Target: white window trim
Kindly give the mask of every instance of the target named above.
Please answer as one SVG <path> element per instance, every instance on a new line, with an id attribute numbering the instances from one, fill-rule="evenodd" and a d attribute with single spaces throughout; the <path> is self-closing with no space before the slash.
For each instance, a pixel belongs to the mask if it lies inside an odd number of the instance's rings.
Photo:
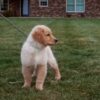
<path id="1" fill-rule="evenodd" d="M 66 12 L 69 13 L 84 13 L 85 11 L 85 0 L 84 1 L 84 10 L 82 11 L 76 11 L 76 0 L 75 1 L 75 11 L 68 11 L 67 8 L 67 0 L 66 1 Z"/>
<path id="2" fill-rule="evenodd" d="M 1 4 L 0 7 L 0 12 L 3 12 L 7 10 L 2 10 L 1 9 Z M 8 1 L 7 3 L 8 5 L 7 11 L 8 9 L 9 11 L 9 0 Z"/>
<path id="3" fill-rule="evenodd" d="M 45 6 L 41 5 L 41 0 L 39 0 L 39 7 L 48 7 L 48 0 L 47 1 L 47 5 L 43 5 Z"/>

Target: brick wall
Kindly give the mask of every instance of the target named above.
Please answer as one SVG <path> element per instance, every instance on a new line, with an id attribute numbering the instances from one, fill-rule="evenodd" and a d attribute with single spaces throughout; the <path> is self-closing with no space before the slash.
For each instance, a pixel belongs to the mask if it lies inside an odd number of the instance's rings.
<path id="1" fill-rule="evenodd" d="M 100 0 L 85 0 L 85 12 L 83 13 L 67 13 L 66 10 L 66 0 L 48 0 L 48 7 L 39 7 L 39 0 L 29 0 L 29 16 L 32 17 L 75 17 L 73 16 L 77 17 L 75 16 L 82 17 L 100 17 Z M 20 6 L 21 8 L 20 0 L 9 0 L 9 9 L 11 12 L 13 16 L 21 16 L 21 10 Z"/>
<path id="2" fill-rule="evenodd" d="M 67 13 L 66 10 L 66 0 L 48 0 L 48 7 L 39 7 L 39 0 L 30 0 L 30 16 L 41 17 L 69 17 L 73 16 L 86 17 L 84 16 L 89 17 L 96 17 L 100 16 L 100 0 L 85 0 L 85 5 L 86 3 L 85 8 L 85 12 L 83 13 Z"/>
<path id="3" fill-rule="evenodd" d="M 90 16 L 95 17 L 97 17 L 95 16 L 100 17 L 100 0 L 86 0 L 86 9 L 85 16 L 92 17 Z"/>
<path id="4" fill-rule="evenodd" d="M 65 14 L 66 3 L 65 0 L 48 0 L 48 7 L 39 7 L 39 0 L 30 0 L 30 16 L 35 16 L 40 17 L 38 16 L 45 17 L 43 16 L 48 17 L 55 17 L 64 16 Z"/>

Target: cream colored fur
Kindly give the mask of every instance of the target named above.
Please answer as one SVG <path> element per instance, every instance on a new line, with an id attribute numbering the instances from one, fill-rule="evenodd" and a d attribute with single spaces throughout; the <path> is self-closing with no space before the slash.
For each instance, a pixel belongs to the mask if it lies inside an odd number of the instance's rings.
<path id="1" fill-rule="evenodd" d="M 55 44 L 54 40 L 57 39 L 52 35 L 52 31 L 46 26 L 42 25 L 38 25 L 34 27 L 30 33 L 27 39 L 23 45 L 21 51 L 21 58 L 22 68 L 22 72 L 24 79 L 24 83 L 23 87 L 29 87 L 31 86 L 32 78 L 32 74 L 35 73 L 36 73 L 36 86 L 35 86 L 37 90 L 43 90 L 43 85 L 46 77 L 47 71 L 47 64 L 49 64 L 52 69 L 53 69 L 55 74 L 55 78 L 58 80 L 60 80 L 61 76 L 59 70 L 58 65 L 55 58 L 49 45 L 51 43 L 53 45 Z M 39 32 L 43 35 L 45 36 L 35 39 L 35 37 L 38 37 L 39 33 Z M 43 39 L 42 40 L 42 42 L 39 40 L 36 39 L 42 39 L 40 38 L 48 38 L 43 42 Z M 50 37 L 47 37 L 46 34 L 50 34 Z M 38 34 L 37 36 L 33 36 L 37 34 Z M 45 42 L 47 41 L 47 43 L 44 43 Z"/>

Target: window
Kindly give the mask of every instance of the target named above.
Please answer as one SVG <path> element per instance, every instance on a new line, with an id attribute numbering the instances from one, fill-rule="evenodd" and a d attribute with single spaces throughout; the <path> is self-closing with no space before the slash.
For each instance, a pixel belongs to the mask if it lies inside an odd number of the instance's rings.
<path id="1" fill-rule="evenodd" d="M 48 7 L 48 0 L 39 0 L 39 6 L 42 7 Z"/>
<path id="2" fill-rule="evenodd" d="M 0 11 L 3 11 L 8 10 L 8 0 L 0 0 Z"/>
<path id="3" fill-rule="evenodd" d="M 67 2 L 67 7 L 66 8 L 67 12 L 84 12 L 85 10 L 85 0 L 67 0 L 66 4 Z"/>

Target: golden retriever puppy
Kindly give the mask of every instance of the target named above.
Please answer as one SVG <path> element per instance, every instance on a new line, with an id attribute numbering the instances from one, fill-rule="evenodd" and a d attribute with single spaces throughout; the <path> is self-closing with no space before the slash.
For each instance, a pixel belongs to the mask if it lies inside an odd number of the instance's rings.
<path id="1" fill-rule="evenodd" d="M 54 56 L 50 47 L 52 45 L 56 44 L 58 40 L 52 35 L 52 33 L 51 29 L 44 25 L 38 25 L 33 28 L 24 44 L 23 44 L 21 52 L 21 58 L 22 68 L 22 72 L 24 79 L 24 83 L 23 87 L 25 87 L 26 88 L 31 86 L 32 79 L 32 75 L 34 71 L 36 74 L 36 86 L 35 86 L 37 90 L 43 90 L 43 85 L 46 77 L 47 71 L 47 64 L 49 64 L 53 70 L 55 74 L 55 78 L 56 80 L 60 80 L 61 78 L 60 72 L 58 66 L 58 65 Z"/>

